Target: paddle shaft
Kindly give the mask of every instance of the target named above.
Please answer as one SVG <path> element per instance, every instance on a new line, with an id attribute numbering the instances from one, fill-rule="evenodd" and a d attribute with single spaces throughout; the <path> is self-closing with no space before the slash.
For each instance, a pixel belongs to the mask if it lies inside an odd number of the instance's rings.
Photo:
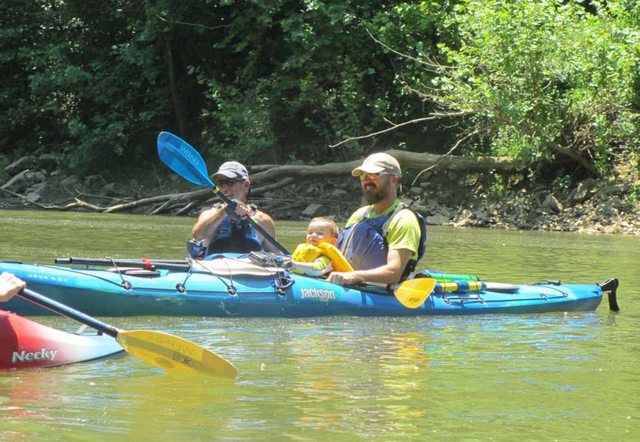
<path id="1" fill-rule="evenodd" d="M 51 311 L 68 317 L 91 327 L 112 337 L 117 338 L 119 332 L 116 328 L 86 314 L 37 293 L 29 289 L 25 288 L 17 295 Z"/>
<path id="2" fill-rule="evenodd" d="M 58 264 L 98 265 L 99 266 L 114 266 L 133 267 L 151 270 L 157 269 L 161 269 L 179 271 L 188 271 L 192 266 L 184 260 L 148 260 L 142 259 L 138 260 L 132 259 L 119 259 L 97 258 L 86 258 L 70 257 L 68 258 L 56 258 L 54 262 Z"/>
<path id="3" fill-rule="evenodd" d="M 136 330 L 132 331 L 120 330 L 70 307 L 25 288 L 17 295 L 27 300 L 45 308 L 73 319 L 87 325 L 116 339 L 125 351 L 143 361 L 167 371 L 204 373 L 234 379 L 237 375 L 237 370 L 235 366 L 217 354 L 185 339 L 165 333 L 146 330 Z"/>
<path id="4" fill-rule="evenodd" d="M 207 170 L 206 165 L 199 152 L 186 142 L 176 135 L 164 131 L 159 134 L 157 142 L 159 157 L 170 168 L 181 176 L 194 184 L 205 185 L 211 188 L 214 192 L 228 207 L 230 212 L 235 211 L 236 203 L 224 194 L 210 178 Z M 269 234 L 266 230 L 250 217 L 246 218 L 260 234 L 282 253 L 289 255 L 289 252 Z"/>
<path id="5" fill-rule="evenodd" d="M 285 248 L 270 235 L 263 227 L 250 217 L 245 218 L 255 227 L 258 232 L 281 252 L 288 255 L 289 253 L 286 248 Z M 207 183 L 209 186 L 224 203 L 226 203 L 229 209 L 229 212 L 234 213 L 237 203 L 225 195 L 217 186 L 213 180 L 209 179 Z"/>

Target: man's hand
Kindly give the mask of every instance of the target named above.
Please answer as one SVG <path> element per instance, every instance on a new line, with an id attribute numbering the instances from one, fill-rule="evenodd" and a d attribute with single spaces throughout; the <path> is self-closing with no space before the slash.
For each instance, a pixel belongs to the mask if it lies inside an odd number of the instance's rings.
<path id="1" fill-rule="evenodd" d="M 5 273 L 0 274 L 0 302 L 4 302 L 10 299 L 21 290 L 26 287 L 26 283 L 12 274 L 4 272 Z"/>
<path id="2" fill-rule="evenodd" d="M 364 280 L 355 272 L 333 272 L 329 275 L 328 280 L 329 282 L 340 285 L 356 285 L 361 284 Z"/>
<path id="3" fill-rule="evenodd" d="M 235 217 L 236 216 L 240 219 L 246 219 L 251 217 L 256 214 L 256 210 L 255 206 L 247 204 L 237 201 L 235 201 L 236 205 L 234 213 Z"/>

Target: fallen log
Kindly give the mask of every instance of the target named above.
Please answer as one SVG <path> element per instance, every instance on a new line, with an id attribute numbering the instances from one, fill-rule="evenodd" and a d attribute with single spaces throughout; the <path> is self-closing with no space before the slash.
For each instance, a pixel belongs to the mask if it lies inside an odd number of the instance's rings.
<path id="1" fill-rule="evenodd" d="M 105 206 L 96 204 L 74 196 L 71 202 L 64 205 L 39 203 L 31 201 L 24 195 L 4 189 L 0 189 L 14 197 L 19 198 L 25 203 L 49 210 L 69 210 L 81 208 L 87 210 L 104 213 L 123 212 L 149 206 L 148 214 L 172 213 L 183 214 L 194 208 L 206 205 L 216 199 L 215 194 L 209 189 L 201 189 L 189 192 L 160 195 Z M 251 193 L 253 197 L 283 188 L 301 179 L 345 175 L 349 175 L 353 169 L 362 163 L 362 159 L 345 162 L 337 162 L 318 165 L 262 165 L 250 166 L 252 186 Z M 495 171 L 503 173 L 511 173 L 520 170 L 521 164 L 507 157 L 465 157 L 450 155 L 439 155 L 398 150 L 389 150 L 385 152 L 397 158 L 403 169 L 420 170 L 452 170 L 473 173 Z"/>
<path id="2" fill-rule="evenodd" d="M 432 168 L 436 170 L 449 170 L 464 171 L 472 173 L 495 171 L 505 173 L 517 172 L 521 167 L 520 163 L 508 157 L 465 157 L 449 155 L 440 155 L 394 150 L 388 150 L 384 152 L 396 158 L 404 169 L 422 170 L 428 168 Z M 346 175 L 350 174 L 353 169 L 362 163 L 362 159 L 352 161 L 336 163 L 328 163 L 320 165 L 276 165 L 252 175 L 251 179 L 254 184 L 282 177 L 304 177 Z"/>
<path id="3" fill-rule="evenodd" d="M 102 213 L 112 213 L 112 212 L 128 210 L 135 208 L 154 204 L 167 201 L 175 202 L 182 201 L 187 202 L 205 200 L 211 195 L 211 191 L 207 189 L 185 193 L 175 193 L 145 198 L 129 202 L 111 206 L 104 209 Z"/>

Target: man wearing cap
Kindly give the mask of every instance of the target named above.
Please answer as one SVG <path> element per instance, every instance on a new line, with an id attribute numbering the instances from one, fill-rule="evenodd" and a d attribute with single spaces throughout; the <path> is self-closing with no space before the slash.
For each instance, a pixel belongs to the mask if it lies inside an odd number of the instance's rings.
<path id="1" fill-rule="evenodd" d="M 251 185 L 247 169 L 240 162 L 230 161 L 222 164 L 213 177 L 217 187 L 223 194 L 237 203 L 235 213 L 231 217 L 226 210 L 226 204 L 220 203 L 202 212 L 192 230 L 192 236 L 194 240 L 201 241 L 206 250 L 205 256 L 214 253 L 226 252 L 245 253 L 251 251 L 262 250 L 278 252 L 274 245 L 260 235 L 252 224 L 247 219 L 249 217 L 264 229 L 271 237 L 275 239 L 275 225 L 271 217 L 248 203 L 249 190 Z"/>
<path id="2" fill-rule="evenodd" d="M 365 282 L 387 284 L 395 284 L 407 277 L 424 253 L 424 244 L 426 240 L 426 228 L 422 217 L 407 207 L 396 195 L 402 173 L 400 166 L 396 159 L 385 153 L 374 153 L 366 158 L 363 163 L 352 171 L 352 175 L 360 178 L 363 197 L 368 205 L 360 208 L 350 217 L 336 244 L 354 268 L 354 272 L 333 272 L 329 277 L 329 281 L 343 285 L 353 285 Z"/>

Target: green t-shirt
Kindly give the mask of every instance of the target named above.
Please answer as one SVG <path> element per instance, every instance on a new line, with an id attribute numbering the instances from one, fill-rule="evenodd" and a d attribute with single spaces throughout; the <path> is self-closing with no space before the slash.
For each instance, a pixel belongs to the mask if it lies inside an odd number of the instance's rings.
<path id="1" fill-rule="evenodd" d="M 390 250 L 395 250 L 404 249 L 412 251 L 411 259 L 417 260 L 419 247 L 421 238 L 421 228 L 418 220 L 415 214 L 409 209 L 401 209 L 388 223 L 387 228 L 386 239 Z M 355 211 L 345 224 L 345 228 L 364 219 L 381 217 L 392 213 L 401 202 L 401 200 L 396 199 L 389 208 L 377 216 L 372 205 L 362 207 Z"/>

